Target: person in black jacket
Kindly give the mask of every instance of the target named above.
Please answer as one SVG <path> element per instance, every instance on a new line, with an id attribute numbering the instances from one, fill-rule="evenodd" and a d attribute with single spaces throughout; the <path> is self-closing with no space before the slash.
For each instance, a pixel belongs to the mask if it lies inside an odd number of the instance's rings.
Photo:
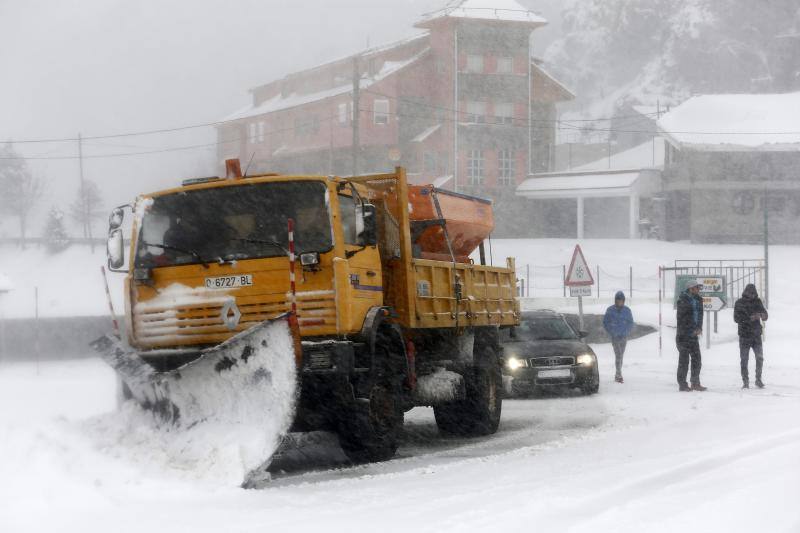
<path id="1" fill-rule="evenodd" d="M 677 329 L 676 342 L 679 354 L 677 377 L 680 391 L 704 391 L 708 389 L 700 384 L 701 356 L 698 336 L 702 334 L 703 322 L 703 301 L 699 294 L 701 286 L 695 279 L 686 284 L 686 290 L 680 294 L 677 304 Z M 691 388 L 687 383 L 686 379 L 691 361 Z"/>
<path id="2" fill-rule="evenodd" d="M 740 299 L 735 302 L 734 311 L 734 319 L 738 326 L 741 367 L 741 373 L 743 384 L 742 388 L 749 388 L 749 376 L 748 372 L 749 354 L 751 347 L 755 355 L 756 365 L 756 386 L 760 388 L 764 387 L 762 380 L 763 356 L 762 337 L 762 321 L 768 320 L 768 314 L 758 295 L 755 284 L 748 284 L 745 288 Z"/>

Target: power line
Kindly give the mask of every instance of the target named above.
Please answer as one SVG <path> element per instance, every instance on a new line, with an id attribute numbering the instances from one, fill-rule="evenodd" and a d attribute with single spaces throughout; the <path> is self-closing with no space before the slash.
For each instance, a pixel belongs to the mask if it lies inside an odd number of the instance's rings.
<path id="1" fill-rule="evenodd" d="M 126 152 L 106 154 L 84 155 L 82 159 L 99 159 L 124 157 L 183 151 L 220 146 L 225 144 L 229 144 L 241 142 L 295 130 L 295 127 L 287 127 L 279 129 L 238 138 L 210 143 L 168 148 L 147 150 L 136 152 Z M 8 157 L 0 157 L 0 160 L 73 160 L 81 158 L 77 155 L 72 155 L 68 156 L 30 156 Z M 320 118 L 321 123 L 330 121 L 338 117 L 336 115 Z"/>

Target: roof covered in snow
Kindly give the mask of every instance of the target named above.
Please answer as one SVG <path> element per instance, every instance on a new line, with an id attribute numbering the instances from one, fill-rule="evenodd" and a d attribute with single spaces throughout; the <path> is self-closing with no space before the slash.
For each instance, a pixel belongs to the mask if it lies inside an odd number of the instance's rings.
<path id="1" fill-rule="evenodd" d="M 680 148 L 713 151 L 800 151 L 800 92 L 780 94 L 732 94 L 695 96 L 665 114 L 657 123 L 659 128 L 671 143 Z"/>
<path id="2" fill-rule="evenodd" d="M 521 183 L 517 189 L 517 195 L 534 198 L 551 198 L 585 196 L 609 196 L 626 195 L 639 177 L 639 172 L 635 171 L 624 172 L 614 171 L 598 172 L 579 172 L 534 176 Z"/>
<path id="3" fill-rule="evenodd" d="M 257 105 L 249 105 L 224 118 L 223 122 L 249 118 L 299 106 L 352 92 L 353 84 L 349 82 L 318 92 L 306 93 L 293 93 L 286 95 L 279 94 Z M 372 76 L 360 79 L 360 89 L 366 89 L 416 62 L 431 50 L 427 48 L 418 54 L 404 61 L 386 61 L 378 72 Z"/>
<path id="4" fill-rule="evenodd" d="M 607 156 L 592 162 L 572 168 L 571 170 L 579 172 L 584 171 L 609 170 L 643 169 L 652 168 L 663 169 L 664 164 L 665 146 L 665 141 L 663 137 L 655 137 L 654 139 L 641 144 L 637 146 L 618 153 L 612 154 L 610 160 Z"/>
<path id="5" fill-rule="evenodd" d="M 432 21 L 444 18 L 454 18 L 511 22 L 521 22 L 539 25 L 547 24 L 547 20 L 540 15 L 526 8 L 514 0 L 464 0 L 434 12 L 426 14 L 417 26 L 424 27 Z"/>

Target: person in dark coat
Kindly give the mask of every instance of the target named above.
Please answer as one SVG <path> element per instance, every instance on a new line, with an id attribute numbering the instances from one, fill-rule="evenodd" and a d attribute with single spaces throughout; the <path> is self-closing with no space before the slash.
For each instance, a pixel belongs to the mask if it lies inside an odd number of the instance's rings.
<path id="1" fill-rule="evenodd" d="M 702 333 L 703 323 L 703 300 L 699 294 L 701 286 L 695 279 L 686 284 L 686 290 L 681 293 L 677 302 L 677 329 L 676 342 L 679 354 L 677 377 L 680 391 L 704 391 L 708 389 L 700 384 L 700 372 L 702 364 L 699 342 L 699 337 Z M 691 388 L 687 383 L 686 378 L 691 362 Z"/>
<path id="2" fill-rule="evenodd" d="M 622 291 L 618 291 L 615 295 L 615 301 L 614 305 L 608 307 L 605 313 L 603 321 L 603 325 L 611 340 L 615 355 L 615 360 L 616 370 L 615 381 L 619 383 L 623 383 L 623 378 L 621 372 L 623 357 L 628 337 L 633 328 L 634 323 L 631 311 L 629 307 L 625 305 L 625 296 Z"/>
<path id="3" fill-rule="evenodd" d="M 760 388 L 764 387 L 762 380 L 763 357 L 762 336 L 762 321 L 768 320 L 768 314 L 758 294 L 754 284 L 748 284 L 745 288 L 740 299 L 735 302 L 734 311 L 734 319 L 738 326 L 741 367 L 741 374 L 744 388 L 749 388 L 749 376 L 748 372 L 749 354 L 751 347 L 755 355 L 756 367 L 756 386 Z"/>

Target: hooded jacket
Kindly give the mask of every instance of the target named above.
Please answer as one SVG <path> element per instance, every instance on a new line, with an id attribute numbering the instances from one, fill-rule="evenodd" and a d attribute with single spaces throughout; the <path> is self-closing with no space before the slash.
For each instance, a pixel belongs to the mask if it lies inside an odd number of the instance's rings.
<path id="1" fill-rule="evenodd" d="M 703 329 L 703 301 L 701 295 L 692 295 L 688 289 L 680 294 L 677 303 L 677 335 L 678 339 L 687 339 L 696 338 L 695 331 Z"/>
<path id="2" fill-rule="evenodd" d="M 735 302 L 734 311 L 734 319 L 738 326 L 738 333 L 741 338 L 756 338 L 761 336 L 762 332 L 761 320 L 752 320 L 752 316 L 758 313 L 763 313 L 765 316 L 765 321 L 768 314 L 758 294 L 754 284 L 748 284 L 743 291 L 742 297 Z"/>
<path id="3" fill-rule="evenodd" d="M 631 310 L 628 306 L 617 307 L 616 304 L 608 307 L 604 315 L 603 324 L 606 331 L 612 339 L 627 338 L 633 329 L 634 323 Z M 624 303 L 625 297 L 623 291 L 618 291 L 615 296 L 615 300 L 622 299 Z"/>

